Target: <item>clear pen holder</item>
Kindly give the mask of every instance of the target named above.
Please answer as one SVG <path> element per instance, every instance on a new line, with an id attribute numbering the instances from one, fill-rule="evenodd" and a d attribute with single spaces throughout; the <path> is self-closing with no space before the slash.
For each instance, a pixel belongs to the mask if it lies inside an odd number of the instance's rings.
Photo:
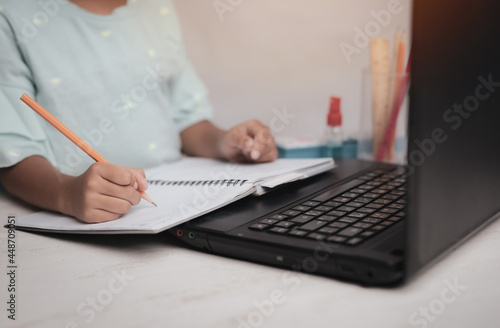
<path id="1" fill-rule="evenodd" d="M 409 80 L 407 73 L 401 74 L 372 73 L 369 69 L 363 70 L 362 89 L 362 102 L 359 136 L 358 154 L 358 158 L 362 159 L 403 164 L 406 164 L 407 140 L 408 104 L 407 88 Z M 380 156 L 385 153 L 385 156 Z"/>

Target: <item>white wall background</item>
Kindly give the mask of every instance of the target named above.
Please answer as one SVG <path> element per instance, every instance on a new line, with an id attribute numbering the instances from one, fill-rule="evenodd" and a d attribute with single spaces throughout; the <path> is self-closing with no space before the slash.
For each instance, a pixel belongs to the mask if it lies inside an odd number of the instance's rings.
<path id="1" fill-rule="evenodd" d="M 210 97 L 215 109 L 215 124 L 227 128 L 246 119 L 257 118 L 268 124 L 274 115 L 273 109 L 281 111 L 286 107 L 288 113 L 296 115 L 285 129 L 276 133 L 291 135 L 320 134 L 324 130 L 330 95 L 341 96 L 344 119 L 344 129 L 349 133 L 356 133 L 359 127 L 361 101 L 362 69 L 369 67 L 369 47 L 361 49 L 361 53 L 352 55 L 349 64 L 340 47 L 342 41 L 354 45 L 355 27 L 362 29 L 375 20 L 371 13 L 387 9 L 390 2 L 399 3 L 403 9 L 400 14 L 392 15 L 387 26 L 380 26 L 379 37 L 393 38 L 398 26 L 409 32 L 411 9 L 411 0 L 195 0 L 174 0 L 180 19 L 188 55 L 210 91 Z M 214 3 L 225 3 L 233 9 L 219 15 L 214 7 Z"/>

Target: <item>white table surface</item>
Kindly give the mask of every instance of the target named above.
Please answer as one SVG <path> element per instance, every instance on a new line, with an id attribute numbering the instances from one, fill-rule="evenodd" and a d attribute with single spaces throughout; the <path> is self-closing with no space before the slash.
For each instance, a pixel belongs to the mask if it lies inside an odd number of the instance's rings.
<path id="1" fill-rule="evenodd" d="M 2 268 L 0 278 L 0 296 L 1 300 L 0 327 L 175 327 L 383 327 L 500 327 L 500 221 L 496 221 L 435 265 L 424 271 L 406 285 L 396 288 L 368 288 L 323 277 L 295 273 L 285 270 L 207 254 L 187 249 L 166 234 L 153 235 L 83 236 L 16 232 L 16 259 L 18 267 L 16 274 L 16 322 L 7 318 L 8 277 L 7 273 L 7 230 L 0 229 L 0 261 Z M 9 215 L 21 216 L 33 212 L 26 206 L 0 193 L 0 217 L 3 226 Z M 447 285 L 456 281 L 462 288 L 455 297 Z M 429 320 L 418 314 L 419 308 L 431 308 Z M 421 321 L 412 325 L 408 322 L 413 313 Z M 116 277 L 120 273 L 125 280 L 121 283 Z M 93 310 L 91 306 L 92 299 L 96 299 Z M 273 298 L 277 303 L 271 306 Z"/>

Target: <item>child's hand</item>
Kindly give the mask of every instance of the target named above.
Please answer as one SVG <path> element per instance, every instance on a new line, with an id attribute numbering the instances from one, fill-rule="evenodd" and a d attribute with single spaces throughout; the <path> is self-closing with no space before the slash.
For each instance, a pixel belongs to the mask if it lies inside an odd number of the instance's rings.
<path id="1" fill-rule="evenodd" d="M 268 162 L 276 160 L 278 154 L 274 140 L 269 128 L 257 120 L 251 120 L 238 125 L 226 132 L 222 140 L 221 149 L 224 156 L 230 161 L 243 162 L 251 161 L 256 162 Z"/>
<path id="2" fill-rule="evenodd" d="M 117 219 L 122 215 L 130 210 L 132 205 L 137 205 L 141 199 L 141 195 L 138 191 L 145 191 L 147 187 L 144 171 L 140 169 L 133 169 L 105 163 L 94 163 L 86 172 L 77 177 L 70 177 L 64 185 L 63 208 L 65 213 L 73 216 L 84 222 L 91 223 L 103 222 Z"/>

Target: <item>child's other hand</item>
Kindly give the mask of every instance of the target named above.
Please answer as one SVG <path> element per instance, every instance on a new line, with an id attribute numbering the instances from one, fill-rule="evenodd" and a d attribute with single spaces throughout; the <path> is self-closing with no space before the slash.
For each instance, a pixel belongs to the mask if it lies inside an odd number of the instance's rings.
<path id="1" fill-rule="evenodd" d="M 144 171 L 140 169 L 134 169 L 106 163 L 94 163 L 86 172 L 77 177 L 70 177 L 65 184 L 63 202 L 64 212 L 75 217 L 84 222 L 91 223 L 103 222 L 117 219 L 122 215 L 130 210 L 132 205 L 137 205 L 141 199 L 140 191 L 145 191 L 148 186 L 145 177 Z"/>
<path id="2" fill-rule="evenodd" d="M 222 140 L 221 149 L 223 154 L 228 160 L 238 162 L 268 162 L 276 160 L 278 154 L 274 139 L 268 127 L 257 120 L 251 120 L 238 125 L 226 132 Z"/>

